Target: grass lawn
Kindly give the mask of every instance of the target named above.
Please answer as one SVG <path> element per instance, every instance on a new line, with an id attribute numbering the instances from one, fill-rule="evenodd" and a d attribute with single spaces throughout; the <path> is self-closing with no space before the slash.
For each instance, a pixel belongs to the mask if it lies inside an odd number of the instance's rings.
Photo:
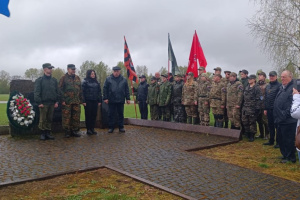
<path id="1" fill-rule="evenodd" d="M 0 94 L 0 101 L 8 101 L 9 97 L 9 94 Z"/>
<path id="2" fill-rule="evenodd" d="M 257 139 L 253 142 L 248 142 L 248 138 L 244 138 L 243 140 L 237 143 L 220 147 L 198 151 L 196 153 L 200 155 L 215 159 L 224 162 L 255 170 L 256 171 L 276 176 L 290 180 L 300 182 L 300 167 L 298 159 L 296 163 L 288 163 L 284 164 L 280 163 L 279 157 L 282 156 L 279 149 L 272 148 L 274 146 L 266 146 L 262 144 L 268 141 L 267 140 Z"/>
<path id="3" fill-rule="evenodd" d="M 0 104 L 0 125 L 8 125 L 8 119 L 6 113 L 7 104 Z"/>
<path id="4" fill-rule="evenodd" d="M 92 199 L 115 200 L 161 199 L 172 200 L 183 199 L 179 197 L 142 183 L 136 181 L 131 178 L 105 168 L 93 171 L 75 174 L 65 175 L 50 179 L 39 181 L 30 182 L 22 184 L 5 187 L 0 188 L 1 195 L 0 199 L 44 199 L 71 200 Z"/>

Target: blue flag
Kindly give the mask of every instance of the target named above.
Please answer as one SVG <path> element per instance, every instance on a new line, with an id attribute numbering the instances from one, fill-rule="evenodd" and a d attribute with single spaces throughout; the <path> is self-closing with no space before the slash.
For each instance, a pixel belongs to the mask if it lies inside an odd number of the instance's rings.
<path id="1" fill-rule="evenodd" d="M 2 14 L 8 17 L 10 17 L 10 13 L 8 8 L 9 0 L 0 0 L 0 14 Z"/>

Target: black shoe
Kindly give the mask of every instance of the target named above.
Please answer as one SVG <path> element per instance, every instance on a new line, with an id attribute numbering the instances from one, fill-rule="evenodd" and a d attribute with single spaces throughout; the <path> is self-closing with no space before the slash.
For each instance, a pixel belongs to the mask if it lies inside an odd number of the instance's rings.
<path id="1" fill-rule="evenodd" d="M 45 135 L 46 139 L 50 140 L 54 140 L 55 138 L 50 134 L 50 130 L 46 130 L 45 133 L 46 131 Z"/>
<path id="2" fill-rule="evenodd" d="M 89 135 L 93 135 L 92 131 L 91 130 L 87 130 L 87 133 L 85 134 Z"/>
<path id="3" fill-rule="evenodd" d="M 263 145 L 267 145 L 271 146 L 275 144 L 274 143 L 266 142 L 268 143 L 263 143 Z"/>
<path id="4" fill-rule="evenodd" d="M 68 138 L 70 137 L 70 133 L 67 129 L 65 132 L 65 136 L 63 137 Z"/>
<path id="5" fill-rule="evenodd" d="M 46 140 L 46 135 L 45 131 L 41 131 L 40 141 L 41 140 Z"/>
<path id="6" fill-rule="evenodd" d="M 114 129 L 110 128 L 108 131 L 108 133 L 113 133 Z"/>
<path id="7" fill-rule="evenodd" d="M 81 137 L 81 135 L 76 131 L 71 131 L 71 137 Z"/>
<path id="8" fill-rule="evenodd" d="M 97 132 L 93 129 L 91 129 L 92 134 L 97 135 Z"/>
<path id="9" fill-rule="evenodd" d="M 124 128 L 120 128 L 119 131 L 120 133 L 124 133 L 125 131 L 125 129 Z"/>
<path id="10" fill-rule="evenodd" d="M 280 148 L 278 144 L 277 144 L 273 146 L 275 147 L 273 148 Z"/>
<path id="11" fill-rule="evenodd" d="M 286 163 L 290 161 L 286 159 L 285 159 L 283 159 L 279 162 L 282 163 Z"/>
<path id="12" fill-rule="evenodd" d="M 252 136 L 250 139 L 249 137 L 249 142 L 254 142 L 254 138 Z"/>

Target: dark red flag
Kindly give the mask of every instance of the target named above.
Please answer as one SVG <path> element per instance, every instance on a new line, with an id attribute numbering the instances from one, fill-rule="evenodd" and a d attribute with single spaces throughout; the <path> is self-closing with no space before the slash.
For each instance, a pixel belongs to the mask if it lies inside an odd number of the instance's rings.
<path id="1" fill-rule="evenodd" d="M 128 46 L 124 35 L 124 42 L 125 40 L 124 49 L 124 64 L 127 70 L 127 75 L 130 81 L 131 80 L 135 82 L 138 83 L 138 78 L 135 71 L 133 63 L 131 57 Z"/>
<path id="2" fill-rule="evenodd" d="M 197 59 L 198 61 L 200 66 L 206 68 L 207 64 L 203 51 L 203 50 L 199 41 L 196 31 L 193 37 L 193 40 L 190 53 L 189 59 L 189 63 L 186 74 L 190 72 L 192 72 L 194 73 L 194 77 L 197 78 L 198 76 L 198 70 Z"/>

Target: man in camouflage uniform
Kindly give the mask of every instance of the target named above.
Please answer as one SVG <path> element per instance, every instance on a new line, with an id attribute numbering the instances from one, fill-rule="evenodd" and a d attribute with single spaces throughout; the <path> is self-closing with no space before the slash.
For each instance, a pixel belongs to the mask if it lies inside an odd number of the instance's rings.
<path id="1" fill-rule="evenodd" d="M 246 88 L 249 83 L 248 82 L 248 71 L 244 69 L 239 71 L 241 78 L 240 82 L 243 84 L 244 89 Z M 245 134 L 245 129 L 243 123 L 241 123 L 241 131 L 242 135 Z M 242 105 L 241 109 L 242 111 L 243 105 L 244 104 L 242 101 Z M 242 119 L 241 120 L 242 122 Z"/>
<path id="2" fill-rule="evenodd" d="M 150 112 L 151 120 L 159 120 L 159 115 L 158 108 L 159 110 L 158 102 L 159 86 L 157 83 L 157 81 L 156 77 L 153 76 L 151 79 L 151 83 L 148 88 L 147 103 L 148 104 L 150 105 Z"/>
<path id="3" fill-rule="evenodd" d="M 205 73 L 205 68 L 203 67 L 199 67 L 198 72 L 198 76 L 197 81 L 198 85 L 201 81 L 201 74 Z"/>
<path id="4" fill-rule="evenodd" d="M 212 108 L 212 112 L 214 116 L 215 122 L 215 127 L 217 127 L 222 128 L 223 126 L 224 115 L 225 101 L 226 89 L 225 91 L 224 86 L 222 82 L 221 81 L 222 76 L 219 74 L 215 74 L 213 78 L 213 82 L 211 88 L 209 96 L 210 102 L 210 107 Z"/>
<path id="5" fill-rule="evenodd" d="M 210 84 L 208 74 L 204 73 L 203 72 L 200 76 L 201 80 L 200 84 L 198 84 L 198 109 L 200 121 L 200 125 L 205 126 L 209 126 L 210 117 L 209 115 L 210 111 L 209 100 L 209 93 L 211 86 L 211 82 Z"/>
<path id="6" fill-rule="evenodd" d="M 187 123 L 190 124 L 196 124 L 197 111 L 198 89 L 198 84 L 195 80 L 194 82 L 194 74 L 191 72 L 189 72 L 187 76 L 187 80 L 183 87 L 182 96 L 182 103 L 185 107 L 185 109 L 187 116 Z M 193 119 L 194 117 L 194 121 Z"/>
<path id="7" fill-rule="evenodd" d="M 262 138 L 269 139 L 269 133 L 268 124 L 268 120 L 266 115 L 264 115 L 264 104 L 265 94 L 267 83 L 265 82 L 266 76 L 267 75 L 263 72 L 260 72 L 258 78 L 259 78 L 258 81 L 257 85 L 260 87 L 262 95 L 261 97 L 262 103 L 260 113 L 258 116 L 257 121 L 259 128 L 260 135 L 258 137 Z"/>
<path id="8" fill-rule="evenodd" d="M 172 86 L 168 80 L 167 79 L 168 76 L 166 75 L 161 75 L 162 81 L 161 86 L 160 84 L 158 99 L 159 108 L 160 108 L 163 120 L 164 121 L 170 121 L 170 106 L 171 98 Z"/>
<path id="9" fill-rule="evenodd" d="M 244 124 L 245 132 L 249 139 L 249 143 L 254 141 L 254 135 L 256 134 L 257 130 L 256 120 L 258 115 L 261 110 L 261 91 L 258 85 L 256 85 L 256 76 L 254 75 L 250 75 L 248 80 L 249 84 L 244 90 L 244 104 L 242 110 L 242 123 Z"/>
<path id="10" fill-rule="evenodd" d="M 243 97 L 243 84 L 239 81 L 237 79 L 237 74 L 233 72 L 230 73 L 229 81 L 231 81 L 227 85 L 226 94 L 227 92 L 227 100 L 226 105 L 228 113 L 228 117 L 231 122 L 231 129 L 235 129 L 239 130 L 241 125 L 241 108 Z"/>
<path id="11" fill-rule="evenodd" d="M 227 86 L 230 81 L 229 79 L 231 71 L 226 70 L 225 72 L 224 70 L 225 77 L 222 78 L 221 81 L 223 84 L 225 88 L 224 88 L 226 91 L 227 87 Z M 227 107 L 225 104 L 224 115 L 224 128 L 228 128 L 228 120 L 229 122 L 227 111 Z M 227 95 L 225 95 L 226 100 L 224 101 L 227 102 Z"/>
<path id="12" fill-rule="evenodd" d="M 80 105 L 83 101 L 81 82 L 79 76 L 75 75 L 75 71 L 76 69 L 74 64 L 69 64 L 67 67 L 67 73 L 60 79 L 59 84 L 59 88 L 61 92 L 62 112 L 62 125 L 65 131 L 65 137 L 69 137 L 71 136 L 76 137 L 80 137 L 80 134 L 78 132 L 80 128 L 80 115 L 81 109 Z"/>
<path id="13" fill-rule="evenodd" d="M 177 122 L 181 123 L 185 123 L 186 120 L 185 115 L 185 110 L 183 105 L 182 104 L 182 91 L 184 83 L 181 79 L 181 75 L 177 74 L 176 76 L 175 74 L 175 80 L 173 85 L 172 94 L 173 94 L 172 99 L 174 114 L 174 121 Z"/>

